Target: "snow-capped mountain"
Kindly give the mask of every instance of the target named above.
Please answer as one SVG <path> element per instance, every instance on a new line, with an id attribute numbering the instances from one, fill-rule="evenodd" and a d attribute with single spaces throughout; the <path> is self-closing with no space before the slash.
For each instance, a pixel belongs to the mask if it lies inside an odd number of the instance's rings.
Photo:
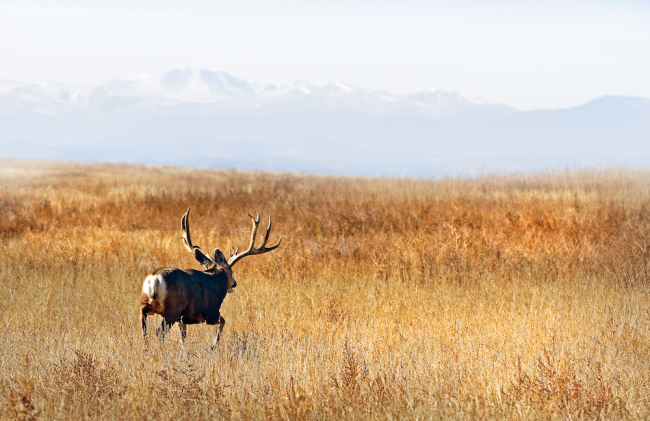
<path id="1" fill-rule="evenodd" d="M 202 70 L 173 70 L 160 76 L 142 76 L 126 80 L 115 80 L 91 89 L 77 88 L 49 82 L 0 82 L 0 157 L 19 157 L 136 162 L 180 165 L 355 174 L 428 176 L 496 170 L 529 170 L 551 166 L 625 163 L 631 165 L 650 165 L 650 99 L 623 97 L 604 97 L 573 109 L 519 112 L 507 106 L 471 100 L 457 93 L 431 90 L 402 96 L 379 91 L 360 88 L 337 82 L 322 86 L 301 82 L 285 85 L 272 85 L 247 82 L 224 73 Z"/>
<path id="2" fill-rule="evenodd" d="M 48 82 L 21 83 L 13 82 L 0 82 L 0 113 L 6 115 L 22 111 L 61 116 L 76 112 L 139 110 L 149 111 L 166 107 L 201 106 L 207 109 L 238 111 L 252 111 L 274 106 L 316 109 L 334 111 L 350 111 L 368 114 L 380 114 L 396 112 L 416 113 L 432 119 L 449 117 L 478 109 L 486 106 L 473 103 L 457 93 L 437 91 L 420 92 L 405 96 L 393 95 L 385 92 L 362 89 L 336 82 L 320 87 L 304 82 L 280 86 L 250 83 L 222 72 L 186 69 L 170 71 L 161 76 L 146 75 L 126 80 L 114 80 L 93 89 L 81 89 Z M 507 107 L 500 107 L 503 114 L 515 111 Z"/>

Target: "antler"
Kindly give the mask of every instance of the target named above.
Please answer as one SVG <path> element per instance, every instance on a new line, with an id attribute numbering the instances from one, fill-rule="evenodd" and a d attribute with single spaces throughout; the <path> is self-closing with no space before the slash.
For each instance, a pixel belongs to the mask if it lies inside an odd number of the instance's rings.
<path id="1" fill-rule="evenodd" d="M 248 249 L 240 254 L 237 254 L 239 248 L 234 248 L 230 253 L 230 258 L 228 263 L 231 267 L 244 256 L 262 254 L 271 251 L 279 247 L 282 238 L 281 236 L 277 244 L 267 249 L 266 244 L 269 238 L 271 227 L 271 218 L 269 215 L 269 221 L 268 226 L 263 243 L 259 248 L 255 248 L 254 244 L 258 227 L 260 220 L 259 214 L 256 214 L 257 218 L 254 218 L 249 214 L 253 222 L 253 225 L 250 244 Z"/>
<path id="2" fill-rule="evenodd" d="M 182 240 L 184 245 L 188 251 L 194 253 L 195 257 L 199 263 L 207 269 L 212 265 L 216 263 L 210 256 L 206 255 L 200 251 L 200 247 L 192 244 L 188 219 L 189 213 L 191 208 L 188 209 L 181 219 L 181 228 L 183 232 Z"/>

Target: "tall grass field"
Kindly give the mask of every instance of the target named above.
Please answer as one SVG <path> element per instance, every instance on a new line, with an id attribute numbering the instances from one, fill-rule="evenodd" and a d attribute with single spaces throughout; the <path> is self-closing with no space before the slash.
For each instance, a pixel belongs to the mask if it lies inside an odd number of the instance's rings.
<path id="1" fill-rule="evenodd" d="M 650 415 L 650 172 L 630 169 L 574 170 L 524 175 L 488 175 L 476 178 L 410 179 L 342 177 L 117 165 L 1 160 L 0 169 L 0 418 L 27 420 L 162 420 L 233 419 L 237 420 L 564 419 L 648 419 Z M 201 269 L 181 243 L 180 217 L 191 206 L 192 241 L 206 250 L 248 247 L 252 225 L 248 213 L 274 218 L 269 245 L 284 237 L 279 250 L 243 259 L 234 269 L 237 289 L 227 296 L 220 311 L 227 322 L 218 349 L 210 350 L 216 327 L 203 324 L 189 326 L 187 342 L 181 345 L 179 328 L 173 327 L 162 345 L 153 336 L 146 347 L 140 326 L 139 300 L 145 275 L 159 266 Z M 154 332 L 161 317 L 149 316 L 149 332 Z"/>

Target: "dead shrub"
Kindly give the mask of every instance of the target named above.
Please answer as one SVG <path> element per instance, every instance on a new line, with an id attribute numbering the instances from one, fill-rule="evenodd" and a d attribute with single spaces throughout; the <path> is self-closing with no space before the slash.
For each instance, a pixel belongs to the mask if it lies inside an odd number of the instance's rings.
<path id="1" fill-rule="evenodd" d="M 4 401 L 2 415 L 2 419 L 25 421 L 29 421 L 38 419 L 41 412 L 36 406 L 34 401 L 35 379 L 30 376 L 30 365 L 28 357 L 26 355 L 20 374 L 16 380 L 12 382 L 4 382 L 2 385 L 2 396 Z"/>
<path id="2" fill-rule="evenodd" d="M 527 372 L 522 366 L 521 359 L 518 363 L 515 378 L 509 387 L 505 390 L 505 394 L 510 397 L 511 404 L 516 405 L 530 406 L 537 409 L 589 417 L 598 417 L 609 414 L 625 412 L 625 405 L 622 399 L 616 396 L 611 385 L 602 372 L 600 365 L 596 364 L 588 371 L 578 372 L 576 367 L 584 367 L 585 365 L 572 364 L 569 359 L 559 357 L 546 347 L 542 354 L 535 359 L 536 367 L 532 373 Z"/>
<path id="3" fill-rule="evenodd" d="M 55 364 L 54 369 L 57 389 L 63 393 L 70 408 L 84 407 L 90 416 L 96 414 L 102 402 L 118 399 L 126 390 L 118 371 L 113 364 L 106 362 L 102 365 L 91 355 L 80 350 L 75 350 L 73 358 L 62 358 Z"/>
<path id="4" fill-rule="evenodd" d="M 208 395 L 204 389 L 203 384 L 206 376 L 205 372 L 197 367 L 195 363 L 186 361 L 187 365 L 179 367 L 173 367 L 170 369 L 165 369 L 156 371 L 156 376 L 158 377 L 158 381 L 154 387 L 157 392 L 162 394 L 165 399 L 179 399 L 185 401 L 192 401 L 197 402 L 205 400 Z"/>
<path id="5" fill-rule="evenodd" d="M 402 398 L 406 395 L 406 379 L 402 373 L 401 365 L 393 370 L 387 370 L 380 367 L 375 367 L 371 370 L 370 363 L 360 356 L 352 347 L 347 339 L 343 345 L 341 366 L 336 372 L 331 374 L 330 381 L 333 388 L 339 392 L 339 396 L 345 401 L 355 400 L 368 402 L 374 404 Z"/>

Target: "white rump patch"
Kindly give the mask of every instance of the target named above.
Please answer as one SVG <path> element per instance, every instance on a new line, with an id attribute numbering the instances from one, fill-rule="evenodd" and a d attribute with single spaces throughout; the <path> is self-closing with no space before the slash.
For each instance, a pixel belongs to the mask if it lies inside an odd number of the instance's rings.
<path id="1" fill-rule="evenodd" d="M 154 300 L 159 301 L 159 302 L 163 301 L 166 295 L 166 284 L 164 278 L 160 275 L 148 275 L 144 281 L 143 286 L 143 292 L 149 299 L 150 304 Z"/>

